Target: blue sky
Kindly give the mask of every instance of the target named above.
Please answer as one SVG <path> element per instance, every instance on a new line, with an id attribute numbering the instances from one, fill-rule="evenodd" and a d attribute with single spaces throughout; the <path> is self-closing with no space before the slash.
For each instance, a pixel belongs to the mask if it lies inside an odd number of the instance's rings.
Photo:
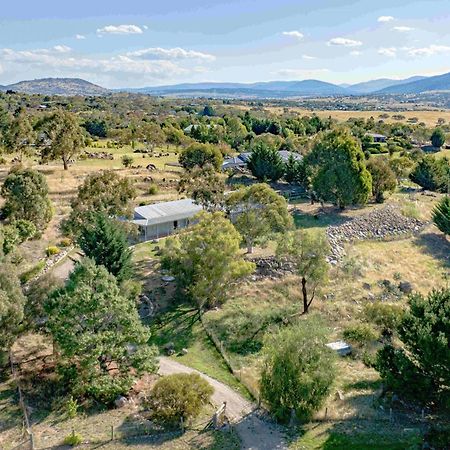
<path id="1" fill-rule="evenodd" d="M 224 81 L 243 82 L 306 79 L 312 78 L 339 83 L 352 83 L 381 77 L 402 78 L 418 74 L 436 74 L 450 71 L 450 0 L 435 1 L 379 0 L 239 0 L 217 1 L 195 0 L 141 1 L 129 0 L 17 1 L 9 0 L 0 9 L 0 85 L 25 79 L 61 76 L 80 77 L 107 87 L 135 87 L 199 81 Z"/>

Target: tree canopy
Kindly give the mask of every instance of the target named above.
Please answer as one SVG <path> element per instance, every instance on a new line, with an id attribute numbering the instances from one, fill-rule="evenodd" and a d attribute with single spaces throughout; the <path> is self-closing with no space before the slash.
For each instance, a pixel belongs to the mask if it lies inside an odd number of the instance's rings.
<path id="1" fill-rule="evenodd" d="M 431 138 L 432 145 L 435 147 L 440 148 L 444 145 L 446 138 L 444 131 L 440 128 L 438 126 L 433 132 Z"/>
<path id="2" fill-rule="evenodd" d="M 1 190 L 1 194 L 5 199 L 3 210 L 3 215 L 11 221 L 20 220 L 26 220 L 31 222 L 40 230 L 44 230 L 51 219 L 53 214 L 53 210 L 49 195 L 48 186 L 44 175 L 32 169 L 19 166 L 14 166 L 9 173 L 5 180 Z"/>
<path id="3" fill-rule="evenodd" d="M 397 181 L 395 173 L 391 168 L 387 159 L 381 156 L 379 157 L 371 157 L 367 163 L 367 168 L 372 177 L 372 193 L 374 196 L 377 203 L 383 203 L 385 192 L 393 192 L 397 185 Z"/>
<path id="4" fill-rule="evenodd" d="M 325 201 L 329 201 L 343 208 L 349 205 L 366 204 L 372 191 L 372 183 L 371 176 L 365 165 L 365 158 L 357 140 L 351 136 L 347 130 L 339 129 L 327 133 L 318 140 L 312 151 L 307 157 L 307 163 L 312 167 L 312 181 L 314 190 L 319 198 Z"/>
<path id="5" fill-rule="evenodd" d="M 179 162 L 185 169 L 190 170 L 196 167 L 203 167 L 210 164 L 215 170 L 220 171 L 223 161 L 223 157 L 221 151 L 215 146 L 210 144 L 194 143 L 181 152 L 179 158 Z"/>
<path id="6" fill-rule="evenodd" d="M 255 142 L 251 148 L 251 153 L 247 164 L 249 169 L 256 178 L 261 181 L 277 181 L 284 176 L 284 163 L 277 149 L 266 142 L 262 140 Z"/>
<path id="7" fill-rule="evenodd" d="M 96 264 L 104 266 L 120 282 L 130 278 L 133 272 L 132 261 L 132 252 L 129 247 L 127 239 L 127 235 L 122 224 L 115 219 L 109 218 L 102 213 L 98 213 L 93 217 L 93 221 L 83 224 L 80 231 L 78 239 L 78 243 L 86 256 L 94 260 Z"/>
<path id="8" fill-rule="evenodd" d="M 292 412 L 299 420 L 308 420 L 313 413 L 319 409 L 328 395 L 335 377 L 334 356 L 326 346 L 327 338 L 327 332 L 321 323 L 311 317 L 307 320 L 303 320 L 296 325 L 285 328 L 269 337 L 263 348 L 263 356 L 264 360 L 261 377 L 261 396 L 276 419 L 282 422 L 289 422 Z"/>
<path id="9" fill-rule="evenodd" d="M 161 263 L 163 268 L 168 269 L 176 278 L 178 285 L 189 298 L 197 305 L 200 310 L 225 302 L 228 294 L 237 281 L 251 273 L 254 269 L 254 264 L 246 261 L 241 257 L 239 248 L 241 237 L 232 224 L 221 212 L 210 213 L 202 212 L 198 217 L 198 223 L 191 228 L 189 233 L 167 239 L 166 244 L 162 251 Z"/>
<path id="10" fill-rule="evenodd" d="M 450 196 L 447 195 L 439 201 L 433 210 L 433 214 L 432 217 L 435 224 L 439 229 L 441 231 L 446 235 L 450 235 Z"/>
<path id="11" fill-rule="evenodd" d="M 244 239 L 249 253 L 253 252 L 253 246 L 264 242 L 275 233 L 280 233 L 288 230 L 293 226 L 292 218 L 287 209 L 287 202 L 284 197 L 278 194 L 265 183 L 261 183 L 245 187 L 233 192 L 227 196 L 226 205 L 233 222 L 236 228 Z"/>
<path id="12" fill-rule="evenodd" d="M 48 320 L 47 326 L 52 336 L 57 349 L 59 370 L 64 380 L 76 396 L 91 396 L 104 403 L 111 403 L 118 394 L 126 394 L 131 387 L 134 379 L 144 372 L 156 371 L 155 350 L 147 344 L 150 335 L 148 329 L 142 324 L 133 300 L 128 299 L 121 294 L 116 280 L 104 267 L 95 265 L 93 261 L 86 258 L 76 265 L 65 286 L 52 294 L 46 305 Z"/>

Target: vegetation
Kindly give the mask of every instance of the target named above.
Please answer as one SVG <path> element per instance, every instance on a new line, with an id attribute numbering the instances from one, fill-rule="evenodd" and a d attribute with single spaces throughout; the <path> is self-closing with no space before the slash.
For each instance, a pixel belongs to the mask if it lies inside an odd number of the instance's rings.
<path id="1" fill-rule="evenodd" d="M 317 142 L 312 151 L 308 156 L 308 162 L 311 166 L 313 187 L 319 199 L 332 202 L 341 208 L 351 205 L 367 203 L 372 189 L 372 183 L 371 176 L 365 166 L 364 155 L 357 142 L 347 131 L 337 130 L 325 134 L 322 139 Z"/>
<path id="2" fill-rule="evenodd" d="M 367 168 L 372 178 L 372 194 L 374 195 L 376 203 L 383 203 L 385 199 L 385 193 L 394 191 L 396 187 L 397 183 L 396 175 L 390 166 L 388 160 L 382 157 L 371 157 L 367 164 Z"/>
<path id="3" fill-rule="evenodd" d="M 253 246 L 264 243 L 272 236 L 276 233 L 282 233 L 292 228 L 292 219 L 287 209 L 287 204 L 286 200 L 267 185 L 262 183 L 240 189 L 230 194 L 227 198 L 227 208 L 236 228 L 242 236 L 246 244 L 248 253 L 253 253 Z"/>
<path id="4" fill-rule="evenodd" d="M 185 374 L 181 373 L 163 377 L 156 383 L 150 394 L 149 403 L 152 419 L 167 425 L 175 426 L 179 426 L 182 419 L 185 422 L 189 419 L 197 417 L 203 408 L 209 401 L 214 391 L 207 381 L 202 378 L 197 373 Z"/>
<path id="5" fill-rule="evenodd" d="M 441 128 L 436 128 L 433 132 L 431 138 L 432 145 L 435 147 L 440 148 L 444 145 L 446 138 L 445 134 Z"/>
<path id="6" fill-rule="evenodd" d="M 223 162 L 223 157 L 219 149 L 215 146 L 208 144 L 200 144 L 192 144 L 188 147 L 180 154 L 179 161 L 184 168 L 188 170 L 198 167 L 202 168 L 207 165 L 211 165 L 215 170 L 219 171 Z"/>
<path id="7" fill-rule="evenodd" d="M 439 229 L 441 231 L 446 235 L 450 235 L 450 196 L 447 195 L 436 205 L 433 211 L 433 220 L 435 224 Z"/>
<path id="8" fill-rule="evenodd" d="M 438 159 L 430 155 L 422 158 L 416 165 L 410 175 L 411 180 L 425 189 L 440 192 L 446 192 L 448 188 L 450 169 L 450 160 L 446 158 Z"/>
<path id="9" fill-rule="evenodd" d="M 1 195 L 4 197 L 5 201 L 2 211 L 4 216 L 11 221 L 18 220 L 26 220 L 34 224 L 37 229 L 44 230 L 52 217 L 53 213 L 52 205 L 49 196 L 48 185 L 43 175 L 33 169 L 29 169 L 19 166 L 15 166 L 11 170 L 5 180 L 1 190 Z"/>
<path id="10" fill-rule="evenodd" d="M 272 146 L 268 143 L 263 141 L 257 141 L 251 149 L 251 153 L 248 162 L 248 166 L 253 175 L 260 181 L 277 181 L 284 176 L 284 164 L 277 149 Z"/>
<path id="11" fill-rule="evenodd" d="M 300 230 L 284 235 L 280 240 L 277 247 L 277 254 L 278 258 L 289 260 L 295 267 L 296 272 L 301 278 L 301 286 L 303 305 L 303 314 L 307 314 L 315 296 L 317 288 L 326 280 L 328 269 L 328 263 L 326 259 L 329 253 L 329 244 L 324 234 L 308 230 Z"/>
<path id="12" fill-rule="evenodd" d="M 294 413 L 299 420 L 309 420 L 313 414 L 321 406 L 328 395 L 335 376 L 333 355 L 325 345 L 327 337 L 326 331 L 320 323 L 311 317 L 297 325 L 286 328 L 269 338 L 263 349 L 264 361 L 261 377 L 261 395 L 273 414 L 279 421 L 288 422 Z"/>
<path id="13" fill-rule="evenodd" d="M 238 280 L 250 274 L 254 268 L 253 264 L 242 259 L 239 252 L 240 236 L 231 223 L 219 212 L 213 213 L 201 213 L 198 217 L 198 223 L 191 228 L 191 232 L 167 240 L 163 252 L 161 260 L 162 267 L 169 270 L 176 278 L 178 285 L 183 291 L 196 305 L 200 311 L 220 304 L 226 301 L 229 292 Z"/>
<path id="14" fill-rule="evenodd" d="M 450 302 L 450 289 L 433 290 L 427 297 L 415 293 L 409 299 L 410 310 L 404 316 L 397 331 L 403 346 L 398 348 L 392 344 L 387 345 L 378 353 L 377 367 L 382 378 L 388 387 L 397 393 L 407 397 L 418 399 L 426 404 L 439 404 L 448 407 L 450 399 L 450 370 L 448 364 L 450 357 L 450 348 L 448 344 L 450 333 L 450 319 L 448 313 Z"/>
<path id="15" fill-rule="evenodd" d="M 103 403 L 110 404 L 118 395 L 127 393 L 136 377 L 145 372 L 156 371 L 155 350 L 147 345 L 149 333 L 146 327 L 142 325 L 132 300 L 122 296 L 115 278 L 104 267 L 96 266 L 90 259 L 84 259 L 70 275 L 66 285 L 52 294 L 45 307 L 49 318 L 47 325 L 58 351 L 58 362 L 59 372 L 66 385 L 75 397 L 90 396 Z"/>
<path id="16" fill-rule="evenodd" d="M 128 246 L 127 235 L 122 224 L 118 223 L 116 219 L 111 219 L 100 213 L 94 216 L 92 222 L 86 223 L 81 227 L 78 239 L 78 244 L 86 256 L 94 260 L 96 264 L 104 267 L 121 282 L 130 278 L 133 274 L 132 265 L 132 252 Z"/>

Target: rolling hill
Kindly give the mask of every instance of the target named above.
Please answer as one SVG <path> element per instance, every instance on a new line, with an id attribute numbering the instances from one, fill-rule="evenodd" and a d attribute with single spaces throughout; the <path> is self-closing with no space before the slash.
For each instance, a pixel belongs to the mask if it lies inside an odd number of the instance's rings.
<path id="1" fill-rule="evenodd" d="M 42 79 L 23 81 L 5 86 L 0 86 L 0 90 L 4 91 L 9 90 L 31 94 L 56 95 L 72 96 L 77 95 L 105 95 L 111 92 L 107 89 L 79 78 L 44 78 Z"/>
<path id="2" fill-rule="evenodd" d="M 418 94 L 426 92 L 435 91 L 450 91 L 450 73 L 440 75 L 414 81 L 399 85 L 387 87 L 375 93 L 379 94 Z"/>
<path id="3" fill-rule="evenodd" d="M 352 85 L 347 86 L 347 88 L 356 94 L 370 94 L 381 90 L 387 88 L 395 86 L 399 86 L 404 84 L 421 80 L 427 78 L 423 76 L 415 76 L 406 79 L 398 80 L 385 78 L 377 79 L 359 83 Z"/>

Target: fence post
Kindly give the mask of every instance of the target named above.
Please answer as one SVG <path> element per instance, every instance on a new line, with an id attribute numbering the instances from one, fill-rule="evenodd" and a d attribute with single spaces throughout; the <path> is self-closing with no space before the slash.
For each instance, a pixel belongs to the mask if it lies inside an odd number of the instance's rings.
<path id="1" fill-rule="evenodd" d="M 185 431 L 184 426 L 184 421 L 182 416 L 180 419 L 180 425 L 182 433 L 183 435 Z"/>
<path id="2" fill-rule="evenodd" d="M 115 437 L 114 436 L 114 427 L 115 426 L 111 425 L 111 441 L 114 441 Z"/>

